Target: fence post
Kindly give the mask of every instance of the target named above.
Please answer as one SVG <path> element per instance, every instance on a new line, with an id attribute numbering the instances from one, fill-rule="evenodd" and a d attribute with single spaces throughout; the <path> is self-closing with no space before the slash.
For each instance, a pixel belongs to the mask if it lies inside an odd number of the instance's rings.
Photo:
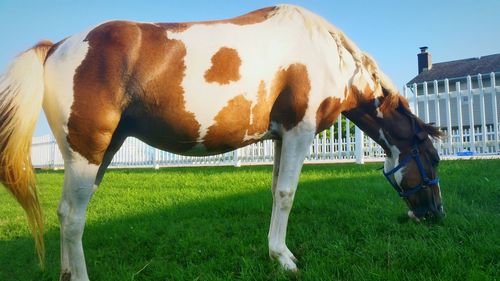
<path id="1" fill-rule="evenodd" d="M 356 149 L 356 163 L 359 164 L 364 164 L 364 132 L 356 126 L 355 129 Z"/>
<path id="2" fill-rule="evenodd" d="M 469 120 L 470 130 L 471 151 L 474 152 L 476 151 L 475 146 L 475 140 L 474 119 L 474 114 L 473 99 L 472 84 L 471 77 L 469 74 L 467 77 L 467 85 L 468 91 L 467 89 L 468 97 Z"/>
<path id="3" fill-rule="evenodd" d="M 424 104 L 424 119 L 425 123 L 429 123 L 429 103 L 428 90 L 428 86 L 427 82 L 424 82 L 423 85 Z"/>
<path id="4" fill-rule="evenodd" d="M 413 86 L 413 94 L 414 108 L 414 112 L 413 112 L 417 117 L 418 115 L 418 94 L 417 92 L 418 88 L 416 83 L 414 83 Z"/>
<path id="5" fill-rule="evenodd" d="M 438 82 L 439 81 L 435 80 L 433 82 L 434 91 L 435 103 L 435 124 L 437 127 L 441 127 L 440 105 L 440 99 Z"/>
<path id="6" fill-rule="evenodd" d="M 334 136 L 335 138 L 334 130 L 334 126 L 332 125 L 329 130 L 330 132 L 330 140 L 329 138 L 330 146 L 330 159 L 334 159 Z"/>
<path id="7" fill-rule="evenodd" d="M 312 146 L 313 151 L 307 157 L 306 155 L 306 159 L 309 158 L 316 159 L 320 158 L 320 153 L 318 153 L 319 147 L 319 134 L 318 134 L 314 137 L 313 141 Z"/>
<path id="8" fill-rule="evenodd" d="M 435 103 L 434 102 L 435 108 L 435 123 L 436 127 L 441 128 L 441 123 L 439 94 L 438 81 L 434 79 L 433 83 Z M 441 156 L 442 153 L 442 150 L 441 139 L 438 138 L 437 141 L 437 148 L 438 152 Z"/>
<path id="9" fill-rule="evenodd" d="M 337 124 L 338 140 L 338 144 L 337 142 L 338 148 L 338 159 L 342 159 L 342 123 L 341 118 L 340 116 L 337 120 Z"/>
<path id="10" fill-rule="evenodd" d="M 492 100 L 491 98 L 492 104 L 492 110 L 494 130 L 493 129 L 494 135 L 493 139 L 495 142 L 495 152 L 499 153 L 500 152 L 500 148 L 499 129 L 499 125 L 497 109 L 496 87 L 495 75 L 496 74 L 492 72 L 491 74 L 490 72 L 490 80 L 491 90 Z"/>
<path id="11" fill-rule="evenodd" d="M 50 135 L 50 140 L 51 158 L 49 164 L 50 169 L 56 170 L 55 161 L 56 155 L 56 151 L 57 147 L 56 146 L 57 144 L 54 136 L 52 135 Z"/>
<path id="12" fill-rule="evenodd" d="M 350 129 L 350 120 L 347 118 L 345 118 L 346 124 L 346 147 L 347 157 L 345 158 L 351 159 L 351 147 Z"/>
<path id="13" fill-rule="evenodd" d="M 487 151 L 487 132 L 486 119 L 485 102 L 483 84 L 482 74 L 478 74 L 477 78 L 478 82 L 478 86 L 480 99 L 479 101 L 480 105 L 481 123 L 482 143 L 483 148 L 482 149 L 482 153 L 486 153 Z"/>
<path id="14" fill-rule="evenodd" d="M 458 133 L 460 146 L 460 150 L 461 152 L 464 148 L 464 141 L 463 124 L 462 103 L 461 86 L 460 82 L 456 82 L 456 88 L 457 108 L 457 119 Z"/>
<path id="15" fill-rule="evenodd" d="M 239 149 L 237 149 L 233 151 L 233 163 L 234 167 L 241 167 L 241 161 L 239 159 Z"/>
<path id="16" fill-rule="evenodd" d="M 160 165 L 159 164 L 159 151 L 158 149 L 153 147 L 154 151 L 153 158 L 153 166 L 155 170 L 158 170 Z"/>
<path id="17" fill-rule="evenodd" d="M 326 130 L 325 130 L 321 132 L 322 134 L 322 141 L 321 143 L 322 147 L 322 151 L 320 159 L 327 159 L 326 151 L 327 143 Z"/>
<path id="18" fill-rule="evenodd" d="M 445 86 L 446 110 L 446 117 L 447 129 L 448 137 L 447 135 L 449 149 L 448 153 L 451 153 L 452 149 L 452 130 L 451 111 L 450 99 L 449 84 L 449 80 L 445 78 L 444 83 L 445 81 Z"/>

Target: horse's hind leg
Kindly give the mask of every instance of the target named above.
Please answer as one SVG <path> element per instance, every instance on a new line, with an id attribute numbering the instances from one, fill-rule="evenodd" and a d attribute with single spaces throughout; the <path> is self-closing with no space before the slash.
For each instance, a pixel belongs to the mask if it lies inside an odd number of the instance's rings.
<path id="1" fill-rule="evenodd" d="M 95 181 L 99 166 L 93 164 L 89 164 L 87 160 L 78 155 L 74 155 L 71 159 L 65 159 L 65 168 L 64 185 L 61 199 L 58 210 L 58 214 L 61 226 L 61 274 L 60 279 L 64 281 L 69 280 L 88 280 L 82 242 L 83 231 L 85 226 L 86 208 L 96 188 Z"/>
<path id="2" fill-rule="evenodd" d="M 122 145 L 126 137 L 120 130 L 116 130 L 103 157 L 100 165 L 89 164 L 88 160 L 76 153 L 65 159 L 65 170 L 64 185 L 61 199 L 58 210 L 61 227 L 61 274 L 60 279 L 64 281 L 69 280 L 88 280 L 86 267 L 82 243 L 82 239 L 85 223 L 86 208 L 93 194 L 103 178 L 105 170 L 111 162 L 114 155 Z"/>
<path id="3" fill-rule="evenodd" d="M 273 163 L 279 167 L 274 167 L 273 180 L 273 206 L 271 223 L 268 237 L 269 243 L 269 250 L 270 256 L 278 261 L 284 269 L 293 271 L 297 270 L 295 257 L 291 252 L 286 245 L 286 234 L 288 219 L 298 182 L 300 172 L 314 134 L 313 132 L 302 132 L 293 129 L 283 134 L 281 148 L 279 142 L 275 146 L 279 153 L 274 156 L 280 158 Z"/>

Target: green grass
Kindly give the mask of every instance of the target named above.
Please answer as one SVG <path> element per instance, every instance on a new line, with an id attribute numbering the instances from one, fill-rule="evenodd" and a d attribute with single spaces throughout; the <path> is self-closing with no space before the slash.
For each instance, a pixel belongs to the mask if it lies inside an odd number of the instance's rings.
<path id="1" fill-rule="evenodd" d="M 439 224 L 415 223 L 406 219 L 407 208 L 377 169 L 381 164 L 365 164 L 308 165 L 304 167 L 289 223 L 287 244 L 299 259 L 300 274 L 290 276 L 268 258 L 267 235 L 272 201 L 270 191 L 272 167 L 248 167 L 182 168 L 155 170 L 109 170 L 89 206 L 84 242 L 88 271 L 91 280 L 420 280 L 500 280 L 500 160 L 481 160 L 475 161 L 442 161 L 440 171 L 442 191 L 447 217 Z M 22 210 L 5 190 L 0 190 L 0 280 L 57 280 L 59 273 L 59 229 L 56 212 L 63 179 L 62 172 L 44 172 L 37 173 L 46 224 L 46 269 L 42 272 L 38 267 L 33 245 Z"/>

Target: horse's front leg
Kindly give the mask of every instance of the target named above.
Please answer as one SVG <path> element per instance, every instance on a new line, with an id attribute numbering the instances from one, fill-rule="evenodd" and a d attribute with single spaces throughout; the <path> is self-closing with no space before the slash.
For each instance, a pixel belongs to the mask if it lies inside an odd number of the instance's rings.
<path id="1" fill-rule="evenodd" d="M 296 271 L 297 267 L 295 263 L 296 259 L 286 245 L 286 233 L 289 214 L 292 206 L 302 165 L 314 135 L 314 132 L 304 132 L 293 129 L 283 134 L 281 146 L 278 142 L 275 146 L 275 159 L 274 166 L 273 181 L 273 207 L 270 228 L 268 237 L 269 247 L 269 253 L 272 258 L 278 260 L 282 267 L 287 270 Z"/>
<path id="2" fill-rule="evenodd" d="M 82 238 L 85 224 L 86 210 L 88 204 L 95 190 L 95 182 L 98 166 L 90 164 L 85 160 L 65 160 L 65 171 L 64 186 L 61 199 L 58 210 L 58 214 L 61 228 L 61 271 L 60 280 L 65 281 L 84 281 L 89 280 L 86 267 L 82 243 Z"/>

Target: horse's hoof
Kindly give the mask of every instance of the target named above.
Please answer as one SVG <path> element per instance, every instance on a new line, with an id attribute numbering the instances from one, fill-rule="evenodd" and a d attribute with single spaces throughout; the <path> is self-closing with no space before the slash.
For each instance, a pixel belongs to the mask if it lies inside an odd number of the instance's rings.
<path id="1" fill-rule="evenodd" d="M 62 271 L 60 275 L 60 281 L 71 281 L 71 272 L 66 271 Z"/>

